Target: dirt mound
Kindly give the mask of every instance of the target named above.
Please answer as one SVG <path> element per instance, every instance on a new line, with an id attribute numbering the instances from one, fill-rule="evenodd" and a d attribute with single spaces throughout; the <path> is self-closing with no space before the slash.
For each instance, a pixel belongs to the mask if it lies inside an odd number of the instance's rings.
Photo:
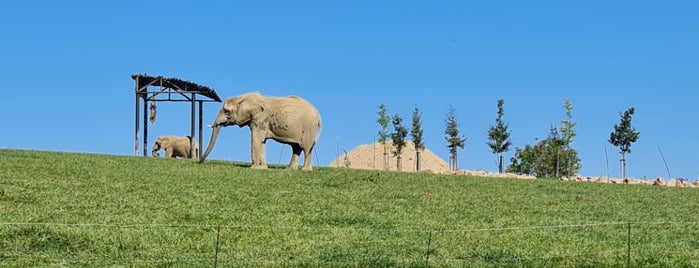
<path id="1" fill-rule="evenodd" d="M 331 167 L 344 167 L 360 169 L 369 169 L 384 170 L 383 158 L 384 148 L 382 144 L 378 143 L 373 144 L 361 145 L 349 152 L 345 152 L 329 165 Z M 439 173 L 445 173 L 449 172 L 449 164 L 427 149 L 421 151 L 420 155 L 421 163 L 420 171 Z M 402 151 L 402 166 L 401 171 L 416 171 L 416 156 L 414 146 L 411 141 L 406 141 L 406 144 Z M 386 142 L 386 150 L 388 158 L 388 169 L 393 171 L 397 170 L 397 157 L 395 154 L 395 146 L 390 142 Z"/>
<path id="2" fill-rule="evenodd" d="M 342 167 L 359 169 L 384 170 L 383 158 L 384 148 L 380 143 L 373 144 L 361 145 L 351 151 L 340 156 L 328 166 L 331 167 Z M 449 164 L 427 149 L 420 152 L 421 165 L 420 172 L 427 172 L 443 174 L 449 174 L 473 176 L 500 177 L 530 179 L 536 178 L 532 176 L 505 173 L 501 174 L 482 171 L 474 171 L 466 170 L 450 171 Z M 402 154 L 402 167 L 401 171 L 408 172 L 416 172 L 415 148 L 412 142 L 406 140 L 406 145 L 403 149 Z M 397 157 L 395 154 L 395 146 L 390 142 L 386 142 L 386 150 L 388 157 L 388 170 L 397 171 Z"/>

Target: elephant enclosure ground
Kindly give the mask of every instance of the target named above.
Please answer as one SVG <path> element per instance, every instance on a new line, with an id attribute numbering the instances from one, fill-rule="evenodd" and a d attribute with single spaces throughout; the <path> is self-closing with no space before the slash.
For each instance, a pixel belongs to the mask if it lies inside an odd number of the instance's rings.
<path id="1" fill-rule="evenodd" d="M 195 160 L 14 150 L 0 148 L 0 267 L 288 267 L 580 267 L 699 267 L 699 215 L 696 211 L 699 192 L 686 189 L 629 185 L 624 187 L 595 183 L 576 183 L 545 179 L 525 180 L 434 174 L 319 167 L 311 172 L 289 171 L 282 166 L 257 171 L 238 163 L 212 160 L 199 164 Z"/>

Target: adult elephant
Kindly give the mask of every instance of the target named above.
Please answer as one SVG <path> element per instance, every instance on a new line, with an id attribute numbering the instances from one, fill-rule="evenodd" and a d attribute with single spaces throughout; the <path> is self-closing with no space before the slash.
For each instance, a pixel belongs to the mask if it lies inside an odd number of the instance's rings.
<path id="1" fill-rule="evenodd" d="M 190 147 L 191 137 L 189 136 L 180 137 L 174 136 L 159 136 L 156 140 L 154 145 L 152 149 L 152 157 L 159 157 L 158 150 L 165 150 L 165 158 L 173 158 L 177 157 L 186 158 L 198 158 L 199 152 L 199 146 L 197 142 L 193 140 L 194 150 L 194 154 L 190 156 Z"/>
<path id="2" fill-rule="evenodd" d="M 212 126 L 213 128 L 209 144 L 199 163 L 203 162 L 209 154 L 214 146 L 221 127 L 235 125 L 241 127 L 248 126 L 251 131 L 251 158 L 252 162 L 251 169 L 266 169 L 265 144 L 268 139 L 272 139 L 278 142 L 290 145 L 293 153 L 287 169 L 297 169 L 299 157 L 302 151 L 304 155 L 303 170 L 312 170 L 312 153 L 321 129 L 321 121 L 319 113 L 314 106 L 307 101 L 297 96 L 278 97 L 264 96 L 256 92 L 251 92 L 239 96 L 228 98 L 219 112 Z"/>

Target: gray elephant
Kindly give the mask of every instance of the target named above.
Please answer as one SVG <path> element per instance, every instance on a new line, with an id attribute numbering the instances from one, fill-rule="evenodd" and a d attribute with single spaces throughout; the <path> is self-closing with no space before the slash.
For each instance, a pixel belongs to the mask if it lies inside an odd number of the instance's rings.
<path id="1" fill-rule="evenodd" d="M 152 149 L 152 157 L 159 157 L 158 150 L 165 150 L 165 158 L 173 158 L 177 157 L 184 158 L 193 158 L 197 159 L 199 154 L 199 146 L 197 142 L 193 141 L 194 150 L 194 154 L 190 156 L 190 145 L 191 137 L 189 136 L 180 137 L 174 136 L 159 136 L 156 140 L 154 145 Z"/>
<path id="2" fill-rule="evenodd" d="M 293 154 L 287 169 L 297 169 L 299 157 L 302 151 L 304 155 L 303 170 L 312 170 L 312 152 L 321 130 L 321 121 L 319 113 L 314 106 L 302 98 L 294 96 L 278 97 L 264 96 L 257 92 L 253 92 L 226 99 L 212 126 L 213 128 L 210 141 L 207 148 L 199 162 L 203 162 L 209 154 L 214 146 L 221 127 L 235 125 L 241 127 L 248 126 L 251 131 L 251 156 L 252 162 L 251 169 L 267 169 L 265 154 L 265 144 L 268 138 L 291 146 Z"/>

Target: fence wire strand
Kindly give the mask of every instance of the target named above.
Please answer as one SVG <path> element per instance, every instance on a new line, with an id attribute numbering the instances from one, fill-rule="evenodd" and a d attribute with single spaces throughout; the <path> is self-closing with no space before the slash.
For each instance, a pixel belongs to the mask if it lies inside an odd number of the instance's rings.
<path id="1" fill-rule="evenodd" d="M 360 232 L 383 233 L 393 232 L 404 233 L 418 232 L 429 236 L 429 243 L 439 248 L 439 240 L 445 241 L 452 238 L 441 237 L 437 234 L 453 234 L 483 232 L 521 231 L 542 229 L 591 228 L 603 226 L 617 226 L 622 227 L 630 224 L 635 228 L 644 228 L 643 226 L 663 225 L 696 226 L 699 222 L 666 222 L 655 221 L 651 222 L 611 222 L 556 225 L 522 226 L 483 228 L 407 228 L 403 229 L 389 228 L 349 227 L 274 226 L 254 225 L 192 224 L 123 224 L 101 223 L 52 223 L 30 222 L 0 222 L 0 227 L 10 227 L 31 226 L 67 228 L 103 228 L 158 229 L 163 228 L 208 229 L 212 232 L 220 234 L 221 229 L 245 230 L 266 229 L 306 232 Z M 224 260 L 218 253 L 218 245 L 215 261 L 212 254 L 193 252 L 176 252 L 178 257 L 173 258 L 167 254 L 163 256 L 146 254 L 145 258 L 141 256 L 128 261 L 138 263 L 177 263 L 181 262 L 192 263 L 244 263 L 250 265 L 298 265 L 308 264 L 308 262 L 288 260 L 230 260 L 235 254 L 226 256 L 229 260 Z M 0 261 L 10 259 L 31 261 L 38 259 L 48 260 L 58 263 L 79 263 L 107 261 L 123 261 L 123 258 L 118 258 L 106 256 L 81 257 L 79 262 L 68 258 L 56 258 L 50 255 L 36 254 L 36 252 L 12 251 L 0 253 Z M 545 254 L 540 256 L 510 257 L 502 258 L 501 261 L 525 262 L 535 260 L 549 260 L 557 258 L 569 259 L 583 257 L 626 255 L 625 250 L 620 248 L 612 250 L 600 250 L 591 252 L 579 253 Z M 478 260 L 479 256 L 451 256 L 452 260 L 444 260 L 430 255 L 430 246 L 428 245 L 426 254 L 423 246 L 419 246 L 423 250 L 416 255 L 424 254 L 425 260 L 430 261 L 426 265 L 457 261 Z M 366 235 L 375 239 L 360 239 L 359 244 L 379 244 L 383 246 L 393 246 L 393 242 L 374 237 L 370 234 Z M 367 261 L 339 261 L 325 260 L 317 262 L 319 264 L 366 265 Z M 393 262 L 407 264 L 420 263 L 415 259 L 392 259 Z M 415 245 L 424 245 L 425 241 L 412 241 Z M 672 254 L 672 250 L 668 248 L 666 252 L 655 252 L 661 254 Z"/>
<path id="2" fill-rule="evenodd" d="M 45 226 L 68 227 L 97 227 L 120 228 L 218 228 L 218 227 L 230 229 L 263 229 L 286 230 L 318 231 L 357 230 L 377 232 L 422 232 L 427 233 L 431 232 L 444 233 L 473 232 L 510 231 L 517 230 L 540 229 L 551 229 L 574 228 L 591 227 L 613 225 L 626 225 L 630 223 L 636 225 L 659 225 L 663 224 L 686 225 L 698 225 L 699 222 L 615 222 L 557 225 L 522 226 L 506 227 L 482 228 L 449 229 L 431 228 L 407 228 L 403 229 L 387 228 L 345 227 L 314 227 L 300 226 L 301 227 L 290 226 L 241 225 L 209 224 L 112 224 L 90 223 L 51 223 L 29 222 L 2 222 L 0 225 L 13 226 Z"/>

